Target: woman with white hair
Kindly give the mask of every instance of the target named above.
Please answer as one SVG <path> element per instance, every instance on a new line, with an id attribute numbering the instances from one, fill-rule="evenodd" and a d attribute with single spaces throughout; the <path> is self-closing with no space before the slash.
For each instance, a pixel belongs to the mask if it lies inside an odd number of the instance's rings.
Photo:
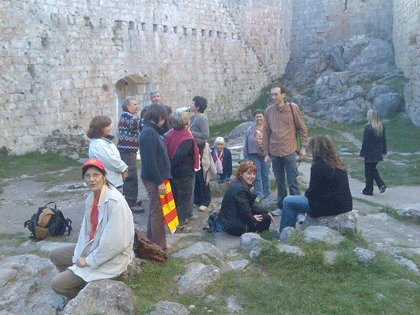
<path id="1" fill-rule="evenodd" d="M 213 148 L 211 148 L 211 152 L 216 168 L 217 174 L 220 175 L 219 183 L 223 183 L 230 180 L 232 173 L 232 158 L 231 151 L 225 147 L 225 139 L 222 137 L 216 137 Z"/>
<path id="2" fill-rule="evenodd" d="M 377 169 L 376 168 L 378 163 L 387 157 L 387 145 L 385 135 L 385 128 L 379 120 L 379 112 L 376 110 L 369 110 L 367 114 L 368 123 L 365 125 L 364 130 L 363 141 L 360 156 L 365 164 L 365 172 L 366 184 L 361 193 L 365 195 L 373 195 L 373 181 L 375 180 L 381 193 L 385 192 L 386 186 L 384 182 L 381 178 Z"/>

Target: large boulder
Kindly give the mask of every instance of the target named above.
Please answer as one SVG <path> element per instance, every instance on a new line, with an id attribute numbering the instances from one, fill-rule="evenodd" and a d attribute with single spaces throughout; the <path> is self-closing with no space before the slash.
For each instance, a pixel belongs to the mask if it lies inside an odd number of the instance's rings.
<path id="1" fill-rule="evenodd" d="M 88 283 L 84 289 L 80 291 L 78 295 L 67 304 L 63 312 L 64 315 L 77 315 L 98 314 L 117 315 L 134 314 L 134 307 L 136 303 L 136 297 L 130 288 L 123 282 L 111 280 L 100 280 Z"/>
<path id="2" fill-rule="evenodd" d="M 357 222 L 356 213 L 353 209 L 352 211 L 338 215 L 334 216 L 330 216 L 315 218 L 313 218 L 307 215 L 305 220 L 301 226 L 302 229 L 306 229 L 311 226 L 325 226 L 330 228 L 341 233 L 352 234 L 357 233 Z"/>
<path id="3" fill-rule="evenodd" d="M 388 71 L 394 69 L 395 61 L 394 56 L 394 52 L 392 44 L 384 40 L 380 39 L 373 39 L 349 65 L 348 70 L 355 71 L 353 72 L 361 71 L 365 69 L 370 69 L 374 70 L 378 72 L 383 72 Z"/>
<path id="4" fill-rule="evenodd" d="M 335 71 L 340 72 L 345 70 L 346 66 L 346 64 L 343 58 L 343 47 L 337 45 L 330 51 L 327 58 L 328 58 L 329 64 Z"/>
<path id="5" fill-rule="evenodd" d="M 258 234 L 254 233 L 245 233 L 241 236 L 240 241 L 240 248 L 243 249 L 247 250 L 252 249 L 261 243 L 268 243 L 268 241 L 261 238 Z"/>
<path id="6" fill-rule="evenodd" d="M 229 138 L 234 138 L 243 137 L 246 132 L 248 128 L 254 124 L 254 122 L 243 122 L 230 132 L 227 136 Z"/>
<path id="7" fill-rule="evenodd" d="M 219 260 L 223 260 L 224 258 L 224 254 L 216 247 L 213 244 L 205 242 L 198 242 L 171 255 L 172 257 L 179 258 L 191 258 L 197 256 L 205 255 Z"/>
<path id="8" fill-rule="evenodd" d="M 388 93 L 377 96 L 374 100 L 372 108 L 378 110 L 379 114 L 384 117 L 389 116 L 394 116 L 398 113 L 402 111 L 403 107 L 404 101 L 400 95 L 398 93 L 388 92 Z"/>
<path id="9" fill-rule="evenodd" d="M 391 92 L 390 88 L 386 85 L 374 85 L 368 93 L 367 92 L 366 99 L 370 101 L 372 101 L 373 100 L 380 95 L 385 94 Z"/>
<path id="10" fill-rule="evenodd" d="M 221 273 L 220 269 L 212 265 L 207 265 L 197 262 L 193 262 L 187 265 L 187 271 L 185 275 L 181 276 L 178 283 L 178 290 L 179 294 L 183 294 L 200 295 L 204 294 L 206 288 L 210 284 L 215 280 L 220 277 Z"/>
<path id="11" fill-rule="evenodd" d="M 167 301 L 160 301 L 155 305 L 155 309 L 149 314 L 152 315 L 187 315 L 190 313 L 187 308 L 187 307 L 181 304 L 173 302 Z"/>
<path id="12" fill-rule="evenodd" d="M 415 222 L 420 222 L 420 204 L 409 204 L 407 205 L 401 205 L 397 206 L 395 210 L 396 210 L 399 215 L 403 217 L 408 218 Z"/>
<path id="13" fill-rule="evenodd" d="M 335 106 L 331 107 L 326 113 L 324 117 L 330 120 L 335 121 L 340 123 L 343 122 L 353 123 L 354 122 L 359 121 L 365 117 L 365 111 L 359 106 L 355 100 L 350 100 L 345 102 L 343 106 Z"/>
<path id="14" fill-rule="evenodd" d="M 332 245 L 337 245 L 346 239 L 336 231 L 331 229 L 331 228 L 324 226 L 310 226 L 304 230 L 304 234 L 306 242 L 323 242 Z"/>

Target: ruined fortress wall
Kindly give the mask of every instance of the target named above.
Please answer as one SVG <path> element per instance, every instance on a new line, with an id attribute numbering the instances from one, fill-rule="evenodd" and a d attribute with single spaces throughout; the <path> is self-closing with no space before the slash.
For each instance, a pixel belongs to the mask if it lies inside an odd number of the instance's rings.
<path id="1" fill-rule="evenodd" d="M 119 104 L 126 95 L 136 95 L 141 107 L 148 103 L 148 93 L 154 89 L 162 89 L 165 102 L 175 108 L 189 105 L 194 94 L 208 97 L 209 103 L 208 116 L 212 125 L 235 118 L 241 110 L 257 97 L 261 88 L 283 73 L 290 55 L 292 0 L 127 0 L 123 1 L 107 0 L 73 0 L 70 7 L 67 0 L 3 0 L 0 4 L 0 78 L 0 121 L 3 131 L 0 136 L 0 147 L 4 146 L 19 154 L 42 147 L 43 139 L 55 130 L 68 134 L 81 134 L 85 132 L 92 117 L 101 114 L 110 116 L 113 121 L 114 134 L 119 113 Z"/>
<path id="2" fill-rule="evenodd" d="M 409 84 L 406 85 L 405 94 L 406 111 L 415 125 L 420 126 L 420 35 L 420 0 L 399 0 L 394 2 L 394 18 L 393 39 L 397 66 L 403 70 L 406 77 L 410 79 Z"/>
<path id="3" fill-rule="evenodd" d="M 392 39 L 392 24 L 393 14 L 392 0 L 300 0 L 294 2 L 294 10 L 292 30 L 292 58 L 304 57 L 313 52 L 318 51 L 320 47 L 329 47 L 351 37 L 361 35 L 367 35 L 387 39 Z"/>

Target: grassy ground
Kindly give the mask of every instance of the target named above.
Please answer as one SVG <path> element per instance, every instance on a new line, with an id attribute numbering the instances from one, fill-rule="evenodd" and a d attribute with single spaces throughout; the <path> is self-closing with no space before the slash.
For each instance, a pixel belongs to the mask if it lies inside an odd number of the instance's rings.
<path id="1" fill-rule="evenodd" d="M 37 151 L 20 156 L 12 155 L 0 156 L 0 180 L 22 177 L 22 175 L 33 176 L 36 181 L 47 182 L 52 186 L 58 184 L 74 180 L 81 180 L 81 164 L 78 162 L 68 158 L 60 156 L 57 154 L 49 152 L 42 154 Z M 4 181 L 0 181 L 0 193 L 5 184 Z"/>
<path id="2" fill-rule="evenodd" d="M 369 263 L 361 263 L 352 252 L 357 247 L 367 247 L 366 241 L 357 236 L 348 239 L 338 246 L 322 244 L 309 244 L 303 241 L 302 234 L 297 233 L 292 243 L 302 248 L 305 253 L 305 257 L 287 254 L 281 254 L 276 251 L 274 241 L 267 245 L 257 261 L 253 263 L 244 271 L 227 271 L 206 290 L 206 297 L 199 297 L 191 295 L 178 295 L 174 279 L 185 271 L 184 266 L 185 262 L 181 259 L 169 259 L 166 265 L 147 264 L 141 274 L 127 282 L 140 298 L 137 307 L 137 314 L 148 314 L 159 300 L 175 301 L 185 305 L 196 305 L 190 314 L 208 314 L 209 310 L 214 314 L 229 314 L 225 300 L 233 294 L 244 310 L 238 314 L 417 314 L 420 310 L 420 297 L 417 289 L 397 281 L 401 279 L 408 279 L 417 283 L 419 278 L 389 262 L 383 255 L 379 255 L 376 261 Z M 323 251 L 339 249 L 340 255 L 335 264 L 323 265 Z"/>
<path id="3" fill-rule="evenodd" d="M 410 185 L 420 185 L 420 155 L 413 153 L 420 152 L 420 143 L 418 140 L 420 137 L 420 128 L 414 125 L 405 117 L 396 117 L 385 122 L 387 143 L 389 155 L 384 161 L 378 164 L 378 170 L 385 181 L 388 187 L 393 186 Z M 329 135 L 333 141 L 338 151 L 351 176 L 364 182 L 364 164 L 358 157 L 360 149 L 340 133 L 345 132 L 352 135 L 361 142 L 363 138 L 363 129 L 366 121 L 353 124 L 346 124 L 332 123 L 327 126 L 315 126 L 308 129 L 309 136 L 319 135 L 320 134 Z M 411 155 L 403 156 L 398 153 L 412 153 Z M 341 154 L 345 151 L 348 155 Z"/>

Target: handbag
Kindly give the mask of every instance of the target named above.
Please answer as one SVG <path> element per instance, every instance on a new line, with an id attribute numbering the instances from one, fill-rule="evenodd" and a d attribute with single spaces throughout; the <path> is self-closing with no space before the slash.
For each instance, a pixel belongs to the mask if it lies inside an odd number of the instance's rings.
<path id="1" fill-rule="evenodd" d="M 142 259 L 149 260 L 153 261 L 159 264 L 164 264 L 168 258 L 167 255 L 161 247 L 151 241 L 139 231 L 140 230 L 135 229 L 134 242 L 133 249 L 135 256 Z"/>
<path id="2" fill-rule="evenodd" d="M 289 105 L 291 109 L 292 114 L 295 127 L 296 133 L 296 138 L 297 146 L 296 153 L 299 154 L 301 150 L 301 143 L 299 134 L 296 129 L 295 116 L 294 117 L 293 107 L 290 102 Z"/>

